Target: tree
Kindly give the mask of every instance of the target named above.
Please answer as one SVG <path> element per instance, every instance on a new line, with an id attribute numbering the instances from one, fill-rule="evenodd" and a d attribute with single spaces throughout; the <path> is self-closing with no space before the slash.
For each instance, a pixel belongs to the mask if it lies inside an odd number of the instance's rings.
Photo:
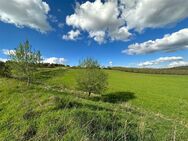
<path id="1" fill-rule="evenodd" d="M 81 68 L 92 69 L 100 68 L 100 65 L 98 61 L 91 58 L 87 58 L 79 62 L 79 65 Z"/>
<path id="2" fill-rule="evenodd" d="M 29 85 L 33 76 L 35 69 L 36 71 L 37 66 L 41 61 L 41 55 L 40 51 L 33 51 L 31 48 L 31 46 L 28 40 L 26 42 L 22 43 L 17 47 L 13 53 L 10 53 L 10 57 L 12 62 L 14 62 L 15 63 L 10 63 L 14 65 L 13 67 L 16 71 L 18 75 L 22 78 L 26 78 L 27 80 L 27 85 Z"/>
<path id="3" fill-rule="evenodd" d="M 100 70 L 100 65 L 97 61 L 90 58 L 88 59 L 86 59 L 80 62 L 80 67 L 83 68 L 84 68 L 78 77 L 77 80 L 78 89 L 83 91 L 88 92 L 88 93 L 90 97 L 91 93 L 96 93 L 100 94 L 106 90 L 108 85 L 107 80 L 108 78 L 106 73 L 101 69 Z"/>

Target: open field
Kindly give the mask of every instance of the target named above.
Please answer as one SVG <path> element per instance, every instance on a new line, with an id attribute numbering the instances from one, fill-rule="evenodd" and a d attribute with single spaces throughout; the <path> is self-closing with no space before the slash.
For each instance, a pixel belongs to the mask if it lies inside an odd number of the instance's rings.
<path id="1" fill-rule="evenodd" d="M 36 83 L 29 87 L 25 87 L 26 83 L 13 79 L 0 78 L 0 140 L 76 140 L 81 140 L 85 141 L 90 140 L 102 140 L 106 141 L 111 140 L 117 141 L 122 140 L 148 141 L 155 140 L 159 141 L 164 140 L 187 140 L 188 136 L 188 86 L 188 76 L 174 75 L 159 75 L 149 74 L 129 73 L 120 71 L 106 70 L 109 77 L 109 88 L 107 92 L 101 96 L 94 94 L 90 97 L 83 93 L 76 91 L 76 85 L 75 78 L 81 70 L 75 69 L 51 68 L 49 69 L 41 69 L 39 73 L 36 76 L 37 80 Z"/>
<path id="2" fill-rule="evenodd" d="M 172 118 L 184 120 L 188 121 L 188 112 L 186 107 L 188 107 L 188 76 L 178 75 L 164 75 L 148 74 L 132 73 L 117 71 L 109 70 L 105 70 L 108 74 L 109 78 L 109 89 L 105 95 L 109 95 L 120 98 L 127 97 L 125 102 L 122 100 L 121 104 L 128 103 L 134 106 L 156 113 L 163 114 Z M 71 89 L 76 89 L 76 84 L 75 80 L 76 76 L 82 70 L 64 70 L 63 74 L 60 70 L 56 70 L 57 75 L 47 80 L 46 82 L 51 85 L 62 87 L 67 87 Z"/>

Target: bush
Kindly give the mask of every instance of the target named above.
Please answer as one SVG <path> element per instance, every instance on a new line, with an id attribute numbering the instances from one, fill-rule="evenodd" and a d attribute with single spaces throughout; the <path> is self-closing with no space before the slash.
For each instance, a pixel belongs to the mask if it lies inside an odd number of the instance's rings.
<path id="1" fill-rule="evenodd" d="M 95 93 L 100 94 L 106 90 L 107 88 L 107 74 L 101 70 L 99 69 L 91 69 L 89 70 L 83 70 L 81 74 L 78 76 L 77 81 L 78 89 L 84 91 L 84 92 L 88 92 L 89 95 L 89 97 L 91 93 Z"/>
<path id="2" fill-rule="evenodd" d="M 78 76 L 77 81 L 78 89 L 84 91 L 84 92 L 88 92 L 89 96 L 90 96 L 91 93 L 99 93 L 99 94 L 105 91 L 107 88 L 108 83 L 107 82 L 107 78 L 108 78 L 106 73 L 100 68 L 100 64 L 95 60 L 88 58 L 90 59 L 86 59 L 80 62 L 80 67 L 84 69 L 80 75 Z"/>

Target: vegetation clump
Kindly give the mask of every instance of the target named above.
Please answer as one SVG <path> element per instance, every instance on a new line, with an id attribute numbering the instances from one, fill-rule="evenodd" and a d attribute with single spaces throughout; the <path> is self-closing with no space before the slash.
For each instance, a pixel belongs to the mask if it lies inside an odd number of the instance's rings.
<path id="1" fill-rule="evenodd" d="M 11 76 L 11 72 L 10 67 L 8 64 L 9 63 L 1 62 L 0 60 L 0 76 L 5 77 L 10 77 Z"/>
<path id="2" fill-rule="evenodd" d="M 30 125 L 26 131 L 23 135 L 23 139 L 21 140 L 25 141 L 29 140 L 35 136 L 37 132 L 37 128 L 33 125 Z"/>
<path id="3" fill-rule="evenodd" d="M 93 93 L 101 94 L 103 92 L 107 89 L 108 81 L 107 83 L 108 78 L 107 74 L 100 68 L 100 64 L 95 60 L 88 58 L 90 59 L 86 59 L 81 62 L 80 63 L 80 67 L 83 68 L 83 69 L 80 75 L 78 75 L 77 81 L 78 89 L 84 91 L 84 92 L 88 92 L 89 96 Z"/>

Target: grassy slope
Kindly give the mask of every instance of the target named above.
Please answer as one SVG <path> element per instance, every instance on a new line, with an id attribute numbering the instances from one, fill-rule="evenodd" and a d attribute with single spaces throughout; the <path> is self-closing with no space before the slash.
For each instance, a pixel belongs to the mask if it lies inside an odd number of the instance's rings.
<path id="1" fill-rule="evenodd" d="M 186 107 L 188 107 L 188 76 L 174 75 L 160 75 L 148 74 L 130 73 L 118 71 L 110 71 L 110 70 L 106 72 L 109 74 L 109 90 L 105 94 L 115 95 L 119 96 L 119 100 L 125 96 L 125 101 L 133 105 L 155 113 L 160 113 L 169 117 L 188 121 L 188 112 Z M 57 86 L 61 87 L 65 86 L 74 89 L 76 86 L 75 78 L 77 74 L 78 74 L 80 70 L 68 70 L 64 73 L 60 73 L 55 77 L 47 80 L 48 84 Z M 126 99 L 127 94 L 130 96 Z"/>
<path id="2" fill-rule="evenodd" d="M 68 87 L 75 88 L 74 76 L 78 73 L 79 70 L 50 70 L 41 72 L 40 81 L 46 84 L 33 85 L 29 88 L 25 87 L 25 83 L 16 80 L 0 78 L 0 140 L 83 140 L 125 140 L 125 136 L 129 140 L 169 140 L 173 138 L 175 131 L 176 133 L 175 137 L 180 140 L 186 140 L 188 137 L 188 129 L 181 122 L 174 120 L 170 120 L 166 118 L 157 116 L 141 109 L 136 109 L 125 102 L 126 101 L 132 105 L 139 106 L 150 111 L 155 111 L 163 112 L 170 117 L 170 114 L 161 108 L 157 108 L 150 101 L 154 101 L 160 98 L 157 94 L 159 85 L 153 86 L 151 83 L 157 84 L 156 80 L 164 80 L 160 83 L 165 83 L 166 79 L 171 80 L 167 87 L 161 87 L 161 91 L 166 91 L 171 88 L 169 86 L 178 83 L 185 83 L 187 79 L 184 77 L 175 77 L 163 76 L 134 74 L 115 71 L 108 71 L 110 79 L 110 90 L 107 92 L 108 96 L 101 96 L 98 101 L 93 97 L 89 98 L 83 95 L 76 95 L 60 92 L 64 85 Z M 165 95 L 166 101 L 171 101 L 170 93 Z M 179 84 L 180 88 L 179 92 L 182 92 L 183 84 Z M 186 98 L 186 94 L 177 93 L 181 96 Z M 186 117 L 187 113 L 183 111 L 182 115 Z M 162 101 L 165 100 L 161 98 L 160 104 L 162 107 Z M 48 86 L 55 86 L 54 89 L 49 88 Z M 149 89 L 153 93 L 149 94 Z M 165 101 L 164 106 L 168 104 Z M 171 93 L 175 94 L 172 89 Z M 168 102 L 173 106 L 173 103 Z M 122 104 L 118 103 L 120 100 Z M 145 85 L 147 81 L 147 87 Z M 171 99 L 175 101 L 177 99 Z"/>

